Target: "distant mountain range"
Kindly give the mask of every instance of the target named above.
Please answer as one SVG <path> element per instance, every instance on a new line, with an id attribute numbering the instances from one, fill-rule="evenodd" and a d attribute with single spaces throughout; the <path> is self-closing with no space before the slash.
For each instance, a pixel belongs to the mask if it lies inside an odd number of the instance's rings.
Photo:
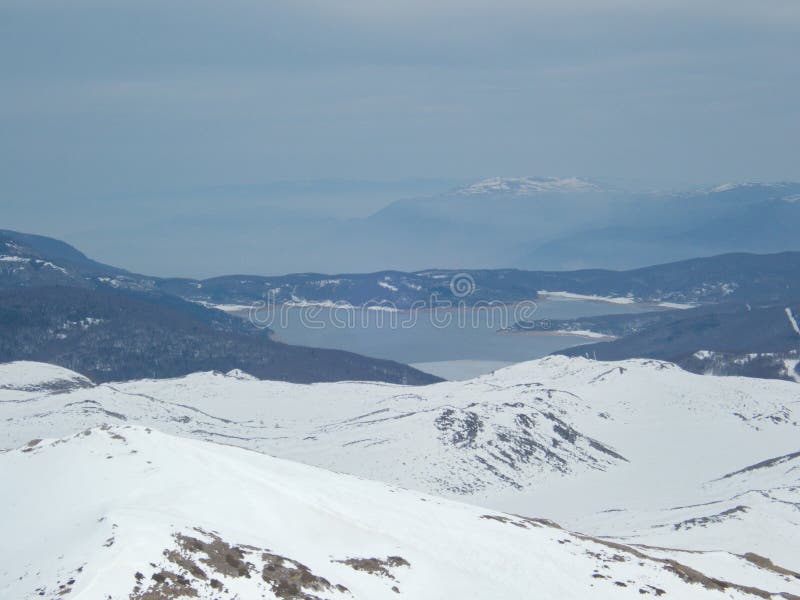
<path id="1" fill-rule="evenodd" d="M 800 220 L 800 182 L 727 184 L 683 191 L 636 191 L 576 177 L 491 177 L 438 193 L 441 186 L 370 188 L 323 186 L 329 193 L 326 203 L 322 188 L 312 192 L 319 196 L 313 203 L 301 202 L 304 191 L 280 185 L 244 190 L 222 188 L 167 201 L 169 216 L 152 208 L 154 200 L 130 203 L 116 219 L 98 217 L 95 225 L 67 220 L 62 227 L 74 244 L 117 265 L 134 265 L 137 272 L 167 276 L 196 274 L 205 278 L 232 273 L 229 266 L 236 263 L 238 272 L 276 275 L 295 272 L 362 273 L 386 270 L 414 272 L 433 267 L 449 269 L 484 269 L 569 270 L 589 268 L 631 269 L 692 258 L 734 252 L 769 253 L 800 249 L 796 225 Z M 335 208 L 349 205 L 348 197 L 365 199 L 363 209 L 356 212 Z M 57 231 L 58 225 L 48 222 L 49 231 Z"/>
<path id="2" fill-rule="evenodd" d="M 544 177 L 545 178 L 527 177 L 511 178 L 493 177 L 454 189 L 452 193 L 456 195 L 476 195 L 497 194 L 519 196 L 525 196 L 544 193 L 596 192 L 602 191 L 602 187 L 595 183 L 574 177 L 568 178 Z"/>
<path id="3" fill-rule="evenodd" d="M 399 200 L 366 219 L 345 224 L 332 238 L 338 240 L 330 261 L 351 245 L 370 249 L 361 259 L 349 250 L 347 265 L 357 265 L 359 270 L 392 267 L 403 270 L 415 270 L 432 265 L 561 270 L 599 267 L 627 269 L 709 255 L 733 252 L 772 253 L 787 250 L 800 250 L 796 224 L 800 222 L 800 183 L 730 184 L 680 193 L 631 192 L 576 178 L 490 178 L 437 196 Z"/>
<path id="4" fill-rule="evenodd" d="M 0 230 L 0 290 L 30 286 L 59 285 L 175 295 L 189 301 L 211 305 L 244 307 L 269 299 L 277 304 L 337 303 L 355 306 L 389 304 L 399 309 L 428 306 L 433 302 L 462 302 L 469 305 L 491 301 L 509 303 L 537 299 L 540 292 L 547 290 L 604 298 L 621 298 L 631 302 L 683 304 L 702 304 L 728 302 L 779 302 L 800 297 L 800 252 L 786 252 L 770 255 L 759 255 L 740 253 L 688 260 L 625 271 L 597 269 L 572 271 L 528 271 L 513 269 L 431 269 L 413 272 L 389 271 L 362 274 L 334 274 L 304 273 L 279 276 L 233 275 L 202 280 L 152 277 L 133 273 L 93 261 L 71 246 L 50 238 Z M 460 282 L 468 287 L 454 290 Z"/>

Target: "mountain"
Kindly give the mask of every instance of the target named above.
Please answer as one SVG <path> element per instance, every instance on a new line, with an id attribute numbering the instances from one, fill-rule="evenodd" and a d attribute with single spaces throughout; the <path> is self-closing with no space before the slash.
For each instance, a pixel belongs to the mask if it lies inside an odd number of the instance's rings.
<path id="1" fill-rule="evenodd" d="M 111 290 L 128 290 L 177 296 L 190 301 L 239 311 L 267 299 L 277 304 L 297 304 L 386 305 L 402 309 L 447 302 L 473 304 L 492 302 L 510 303 L 536 299 L 541 291 L 560 292 L 594 297 L 598 300 L 621 298 L 644 303 L 699 304 L 730 302 L 777 302 L 800 298 L 800 280 L 795 276 L 800 268 L 800 252 L 785 252 L 767 255 L 738 253 L 693 259 L 624 271 L 598 269 L 571 271 L 527 271 L 515 269 L 430 269 L 416 272 L 382 271 L 372 273 L 340 274 L 303 273 L 278 276 L 232 275 L 202 280 L 181 278 L 164 279 L 131 273 L 92 261 L 72 247 L 50 238 L 6 231 L 0 239 L 5 248 L 0 256 L 0 290 L 47 285 L 64 285 Z M 467 287 L 455 289 L 460 283 Z"/>
<path id="2" fill-rule="evenodd" d="M 200 370 L 218 370 L 245 369 L 256 377 L 303 382 L 357 379 L 417 384 L 431 383 L 439 379 L 398 363 L 369 358 L 346 352 L 287 345 L 271 340 L 267 333 L 251 327 L 248 321 L 171 296 L 137 293 L 121 290 L 72 287 L 27 287 L 0 293 L 0 361 L 35 360 L 57 364 L 77 371 L 98 382 L 149 377 L 174 377 Z"/>
<path id="3" fill-rule="evenodd" d="M 733 252 L 772 253 L 798 249 L 795 224 L 800 220 L 800 182 L 726 184 L 678 191 L 636 190 L 575 177 L 521 177 L 491 177 L 449 189 L 446 181 L 431 185 L 316 185 L 296 184 L 207 188 L 161 198 L 131 198 L 127 209 L 117 202 L 115 216 L 96 211 L 88 222 L 75 215 L 46 223 L 48 230 L 70 231 L 70 240 L 92 255 L 134 271 L 162 276 L 195 275 L 206 279 L 230 273 L 234 263 L 237 272 L 275 275 L 296 272 L 340 273 L 390 271 L 414 272 L 432 267 L 460 270 L 465 268 L 482 269 L 570 270 L 590 268 L 633 269 L 650 265 Z"/>
<path id="4" fill-rule="evenodd" d="M 566 178 L 545 177 L 545 178 L 528 177 L 512 178 L 494 177 L 456 188 L 452 193 L 458 195 L 475 195 L 498 194 L 525 196 L 546 193 L 568 193 L 594 191 L 601 191 L 601 187 L 595 183 L 574 177 Z"/>
<path id="5" fill-rule="evenodd" d="M 529 247 L 557 240 L 572 233 L 593 227 L 596 222 L 611 222 L 614 214 L 624 207 L 628 194 L 575 178 L 524 178 L 490 178 L 434 196 L 398 200 L 365 219 L 350 224 L 349 235 L 354 239 L 359 239 L 379 257 L 383 268 L 390 265 L 403 270 L 415 270 L 435 265 L 456 268 L 468 265 L 479 270 L 509 267 L 530 268 L 532 264 L 525 255 Z M 563 265 L 540 262 L 534 268 L 560 268 Z"/>
<path id="6" fill-rule="evenodd" d="M 383 266 L 406 264 L 426 266 L 432 263 L 425 257 L 438 256 L 437 264 L 457 266 L 467 264 L 477 268 L 516 267 L 526 269 L 566 270 L 599 267 L 627 269 L 709 255 L 743 251 L 763 254 L 798 249 L 795 223 L 800 222 L 800 183 L 728 184 L 712 188 L 678 193 L 622 191 L 578 179 L 533 178 L 492 178 L 433 197 L 399 200 L 367 219 L 366 235 L 372 240 L 386 239 L 390 248 L 408 247 L 401 260 L 381 254 Z"/>
<path id="7" fill-rule="evenodd" d="M 653 358 L 674 362 L 693 372 L 721 375 L 736 375 L 777 378 L 800 381 L 800 332 L 795 315 L 800 315 L 800 302 L 796 301 L 773 305 L 756 305 L 733 303 L 704 306 L 689 310 L 644 313 L 633 315 L 613 315 L 556 321 L 517 323 L 512 332 L 582 332 L 619 339 L 560 350 L 556 353 L 571 356 L 587 356 L 604 360 L 617 360 L 636 357 Z"/>
<path id="8" fill-rule="evenodd" d="M 55 271 L 69 277 L 70 271 L 74 274 L 100 274 L 120 275 L 126 273 L 124 270 L 109 266 L 90 259 L 78 250 L 62 241 L 44 236 L 23 233 L 7 230 L 0 230 L 0 249 L 3 255 L 0 259 L 4 262 L 17 263 L 16 268 L 22 268 L 29 267 Z"/>
<path id="9" fill-rule="evenodd" d="M 194 439 L 214 441 L 487 507 L 495 511 L 547 518 L 590 536 L 607 536 L 627 544 L 756 555 L 800 573 L 796 548 L 800 476 L 796 455 L 800 428 L 796 384 L 781 381 L 693 375 L 665 362 L 646 360 L 605 362 L 559 356 L 523 363 L 467 382 L 447 382 L 415 389 L 390 384 L 354 382 L 306 385 L 259 381 L 243 373 L 198 373 L 178 379 L 90 385 L 76 375 L 49 366 L 26 363 L 0 364 L 1 447 L 20 447 L 33 438 L 61 438 L 88 427 L 132 425 Z M 701 560 L 688 551 L 681 560 Z M 41 385 L 34 384 L 37 369 L 41 370 Z M 77 380 L 71 390 L 62 383 Z"/>
<path id="10" fill-rule="evenodd" d="M 78 287 L 117 287 L 145 291 L 154 289 L 152 279 L 92 260 L 72 246 L 54 238 L 0 229 L 0 290 L 24 287 L 49 286 L 54 285 Z"/>
<path id="11" fill-rule="evenodd" d="M 656 304 L 692 304 L 781 301 L 800 297 L 800 281 L 796 276 L 800 263 L 800 252 L 786 252 L 772 255 L 734 254 L 694 259 L 628 271 L 590 270 L 555 272 L 506 269 L 461 271 L 434 269 L 411 273 L 388 271 L 366 274 L 302 274 L 277 277 L 231 276 L 202 281 L 172 280 L 156 283 L 158 288 L 188 299 L 226 305 L 246 305 L 269 298 L 275 303 L 338 303 L 355 306 L 384 303 L 401 309 L 431 305 L 432 301 L 473 304 L 492 302 L 511 303 L 535 299 L 545 290 L 564 292 L 597 300 L 620 298 L 633 302 Z M 460 281 L 469 286 L 463 295 L 453 288 Z"/>
<path id="12" fill-rule="evenodd" d="M 521 261 L 525 265 L 557 265 L 561 268 L 601 265 L 618 268 L 627 268 L 691 258 L 695 256 L 735 252 L 771 253 L 798 249 L 794 224 L 800 216 L 800 183 L 751 183 L 747 184 L 727 184 L 710 189 L 673 194 L 635 194 L 620 205 L 610 219 L 596 221 L 588 227 L 577 228 L 560 238 L 530 245 Z"/>
<path id="13" fill-rule="evenodd" d="M 192 597 L 212 599 L 261 598 L 312 600 L 347 598 L 473 598 L 524 597 L 533 589 L 544 597 L 571 599 L 663 596 L 696 599 L 725 597 L 737 599 L 790 597 L 799 587 L 791 572 L 753 555 L 739 556 L 722 552 L 696 553 L 636 547 L 567 531 L 548 521 L 482 509 L 276 459 L 232 447 L 178 438 L 140 427 L 100 427 L 62 438 L 36 440 L 0 456 L 0 473 L 8 488 L 0 501 L 0 524 L 15 544 L 3 544 L 0 593 L 7 598 L 64 597 L 85 600 L 127 598 L 138 600 Z M 47 490 L 58 489 L 58 511 L 50 510 L 52 499 Z"/>
<path id="14" fill-rule="evenodd" d="M 684 191 L 635 191 L 574 177 L 492 177 L 436 193 L 437 187 L 391 187 L 380 190 L 342 188 L 333 195 L 305 202 L 303 190 L 280 186 L 246 191 L 246 200 L 235 190 L 220 188 L 169 199 L 172 213 L 154 221 L 146 216 L 157 201 L 134 202 L 125 218 L 97 216 L 93 225 L 68 221 L 63 230 L 73 232 L 69 240 L 114 264 L 139 266 L 134 271 L 167 276 L 195 274 L 207 278 L 231 273 L 231 264 L 237 264 L 236 272 L 270 274 L 305 272 L 331 273 L 393 271 L 414 272 L 434 267 L 457 270 L 478 269 L 574 270 L 590 268 L 631 269 L 692 258 L 733 252 L 768 253 L 799 249 L 795 224 L 800 222 L 800 182 L 726 184 Z M 347 210 L 357 198 L 364 200 L 362 210 Z M 127 240 L 127 250 L 120 249 L 119 240 Z"/>
<path id="15" fill-rule="evenodd" d="M 435 269 L 411 273 L 388 271 L 365 274 L 301 274 L 276 277 L 230 276 L 201 281 L 187 280 L 165 280 L 155 282 L 157 288 L 188 299 L 222 304 L 245 305 L 270 297 L 274 303 L 336 302 L 358 306 L 368 303 L 390 303 L 400 309 L 409 308 L 420 302 L 430 305 L 432 297 L 445 302 L 472 304 L 491 301 L 511 303 L 539 298 L 539 292 L 547 290 L 594 297 L 598 300 L 623 298 L 642 303 L 703 304 L 707 303 L 777 301 L 800 297 L 800 280 L 796 277 L 800 264 L 800 252 L 785 252 L 769 256 L 739 253 L 694 259 L 626 271 L 588 270 L 555 272 L 506 269 L 486 270 L 474 269 L 462 271 Z M 459 280 L 469 285 L 466 294 L 454 293 Z"/>

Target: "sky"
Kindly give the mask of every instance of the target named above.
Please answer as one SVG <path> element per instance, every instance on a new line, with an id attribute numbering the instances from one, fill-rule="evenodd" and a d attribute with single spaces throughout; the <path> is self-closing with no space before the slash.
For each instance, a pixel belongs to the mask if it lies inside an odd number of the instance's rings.
<path id="1" fill-rule="evenodd" d="M 741 1 L 515 0 L 478 1 L 296 0 L 132 0 L 0 0 L 0 203 L 4 227 L 56 235 L 97 252 L 108 251 L 92 234 L 122 221 L 143 228 L 148 223 L 257 206 L 267 213 L 272 205 L 352 216 L 376 210 L 395 198 L 427 193 L 490 176 L 577 176 L 658 188 L 747 180 L 800 180 L 800 4 L 794 0 Z M 286 193 L 284 183 L 314 182 L 314 193 Z M 364 193 L 348 193 L 351 184 Z"/>

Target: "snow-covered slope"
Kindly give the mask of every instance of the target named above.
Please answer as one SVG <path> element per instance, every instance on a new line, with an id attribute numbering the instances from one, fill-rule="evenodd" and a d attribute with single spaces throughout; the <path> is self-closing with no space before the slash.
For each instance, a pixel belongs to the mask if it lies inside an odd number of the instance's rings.
<path id="1" fill-rule="evenodd" d="M 608 469 L 627 460 L 615 449 L 573 427 L 574 415 L 590 413 L 589 420 L 603 421 L 586 401 L 568 392 L 513 375 L 416 388 L 376 383 L 356 382 L 309 386 L 260 381 L 232 373 L 227 375 L 208 372 L 170 380 L 147 380 L 102 385 L 73 394 L 28 396 L 28 400 L 5 407 L 6 427 L 0 428 L 0 444 L 11 446 L 46 432 L 63 435 L 87 425 L 98 425 L 112 419 L 141 423 L 181 435 L 200 437 L 239 445 L 317 465 L 433 492 L 460 495 L 492 494 L 499 489 L 523 490 L 552 475 Z"/>
<path id="2" fill-rule="evenodd" d="M 0 454 L 0 477 L 6 486 L 0 500 L 0 523 L 5 539 L 0 549 L 0 598 L 68 598 L 87 600 L 198 598 L 362 599 L 401 598 L 427 599 L 456 598 L 484 599 L 540 597 L 561 599 L 666 597 L 671 598 L 778 598 L 800 593 L 799 576 L 759 557 L 721 553 L 692 553 L 622 545 L 565 531 L 548 522 L 486 510 L 272 458 L 238 448 L 169 436 L 149 429 L 125 426 L 89 429 L 66 438 L 29 441 L 24 447 Z"/>
<path id="3" fill-rule="evenodd" d="M 576 358 L 551 357 L 511 367 L 477 379 L 415 388 L 375 383 L 348 383 L 300 385 L 255 380 L 241 373 L 200 373 L 177 379 L 106 384 L 58 393 L 22 390 L 0 403 L 0 447 L 14 448 L 33 438 L 58 437 L 105 423 L 147 426 L 178 435 L 235 445 L 317 466 L 514 513 L 546 517 L 586 533 L 650 545 L 759 554 L 799 572 L 800 473 L 777 461 L 774 469 L 741 469 L 800 451 L 800 396 L 795 383 L 730 377 L 720 378 L 689 374 L 666 362 L 637 360 L 609 363 Z M 48 366 L 42 366 L 42 377 L 51 377 Z"/>
<path id="4" fill-rule="evenodd" d="M 158 427 L 170 432 L 228 442 L 326 467 L 439 493 L 467 494 L 483 500 L 495 497 L 498 490 L 516 491 L 542 487 L 542 482 L 590 472 L 629 472 L 643 478 L 654 469 L 685 461 L 682 471 L 700 483 L 745 465 L 798 449 L 798 392 L 795 384 L 755 379 L 706 377 L 689 374 L 665 362 L 636 360 L 608 363 L 576 358 L 550 357 L 501 370 L 474 380 L 413 388 L 386 384 L 353 382 L 301 385 L 255 380 L 240 373 L 198 373 L 183 378 L 106 384 L 67 393 L 25 393 L 2 409 L 7 425 L 0 430 L 0 445 L 12 446 L 45 432 L 62 435 L 87 425 L 97 425 L 114 418 Z M 50 365 L 42 367 L 42 377 L 51 378 Z M 32 363 L 13 363 L 29 370 Z"/>
<path id="5" fill-rule="evenodd" d="M 11 363 L 0 363 L 0 401 L 7 398 L 11 400 L 20 400 L 37 397 L 44 393 L 64 392 L 80 388 L 92 387 L 92 382 L 84 376 L 67 369 L 54 365 L 28 361 L 18 361 Z"/>
<path id="6" fill-rule="evenodd" d="M 643 542 L 653 545 L 691 549 L 723 548 L 769 555 L 773 560 L 800 567 L 800 528 L 797 523 L 800 510 L 800 452 L 795 452 L 749 465 L 704 484 L 701 489 L 687 495 L 687 504 L 647 508 L 615 510 L 600 514 L 592 514 L 573 520 L 571 526 L 589 529 L 599 535 L 608 535 L 628 543 Z"/>

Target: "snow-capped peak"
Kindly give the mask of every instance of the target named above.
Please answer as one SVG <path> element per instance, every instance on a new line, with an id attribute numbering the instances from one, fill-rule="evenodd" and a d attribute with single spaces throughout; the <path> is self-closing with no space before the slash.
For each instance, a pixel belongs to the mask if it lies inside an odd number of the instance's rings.
<path id="1" fill-rule="evenodd" d="M 725 183 L 717 186 L 711 189 L 711 193 L 720 193 L 730 191 L 737 188 L 744 186 L 753 185 L 751 184 L 743 184 L 729 183 Z"/>
<path id="2" fill-rule="evenodd" d="M 729 182 L 718 185 L 710 190 L 710 193 L 722 193 L 740 189 L 755 188 L 783 188 L 787 187 L 787 183 L 777 182 L 771 182 L 767 183 L 761 182 L 745 182 L 733 183 Z"/>
<path id="3" fill-rule="evenodd" d="M 227 377 L 233 378 L 245 381 L 256 381 L 259 379 L 252 375 L 240 369 L 233 369 L 224 374 Z"/>
<path id="4" fill-rule="evenodd" d="M 597 191 L 601 188 L 594 183 L 574 177 L 567 178 L 545 177 L 525 177 L 515 178 L 493 177 L 456 189 L 456 194 L 467 195 L 494 194 L 499 193 L 522 196 L 539 193 L 558 192 L 578 192 Z"/>

